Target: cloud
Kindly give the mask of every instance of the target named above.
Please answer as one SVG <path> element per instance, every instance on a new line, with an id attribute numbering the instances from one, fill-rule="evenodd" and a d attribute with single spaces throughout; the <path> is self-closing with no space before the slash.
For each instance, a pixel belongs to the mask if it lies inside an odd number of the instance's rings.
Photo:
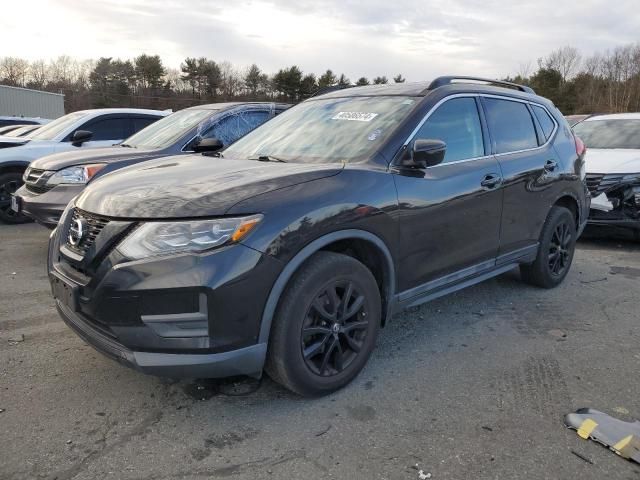
<path id="1" fill-rule="evenodd" d="M 238 66 L 256 63 L 270 73 L 284 66 L 296 64 L 305 71 L 319 73 L 329 68 L 354 80 L 361 76 L 392 75 L 400 72 L 410 80 L 428 79 L 445 73 L 482 75 L 496 77 L 515 72 L 522 63 L 533 62 L 558 47 L 569 44 L 587 54 L 635 41 L 640 27 L 640 17 L 637 13 L 637 0 L 617 0 L 614 8 L 604 0 L 582 0 L 579 5 L 567 0 L 543 0 L 510 3 L 499 0 L 371 0 L 365 2 L 353 0 L 249 0 L 233 2 L 218 0 L 104 0 L 98 3 L 79 0 L 58 0 L 55 5 L 44 0 L 28 2 L 11 2 L 3 6 L 0 33 L 5 55 L 45 58 L 65 54 L 82 58 L 103 56 L 130 57 L 143 53 L 159 54 L 168 66 L 175 67 L 187 56 L 206 56 L 219 61 L 228 60 Z M 16 22 L 15 18 L 29 18 L 29 22 Z"/>

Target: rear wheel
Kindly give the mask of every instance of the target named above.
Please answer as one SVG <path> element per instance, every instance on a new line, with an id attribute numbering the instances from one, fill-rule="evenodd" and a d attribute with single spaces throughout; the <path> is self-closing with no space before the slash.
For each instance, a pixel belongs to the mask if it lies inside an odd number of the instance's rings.
<path id="1" fill-rule="evenodd" d="M 552 288 L 560 284 L 568 274 L 574 254 L 577 237 L 576 230 L 576 220 L 571 212 L 566 207 L 553 206 L 545 223 L 540 239 L 540 243 L 536 260 L 531 265 L 522 265 L 520 269 L 523 280 L 527 283 L 545 288 Z"/>
<path id="2" fill-rule="evenodd" d="M 18 172 L 7 172 L 9 173 L 0 174 L 0 220 L 6 223 L 13 224 L 17 224 L 29 222 L 31 220 L 26 216 L 15 212 L 11 207 L 11 196 L 23 183 L 22 178 L 22 174 Z"/>
<path id="3" fill-rule="evenodd" d="M 271 378 L 296 393 L 307 396 L 323 395 L 339 389 L 354 379 L 365 365 L 374 347 L 381 320 L 381 300 L 377 283 L 371 272 L 360 261 L 348 256 L 331 252 L 317 252 L 292 278 L 278 308 L 271 334 L 266 369 Z"/>

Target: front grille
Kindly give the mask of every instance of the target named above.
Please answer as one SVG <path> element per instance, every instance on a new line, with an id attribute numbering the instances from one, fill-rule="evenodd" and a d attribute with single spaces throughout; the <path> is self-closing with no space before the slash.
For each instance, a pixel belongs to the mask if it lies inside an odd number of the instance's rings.
<path id="1" fill-rule="evenodd" d="M 586 180 L 588 188 L 590 192 L 594 197 L 608 190 L 621 182 L 624 175 L 610 174 L 607 175 L 603 174 L 589 174 L 589 172 L 586 176 Z"/>
<path id="2" fill-rule="evenodd" d="M 30 168 L 26 170 L 25 182 L 28 183 L 36 183 L 42 176 L 45 172 L 45 170 L 38 169 L 34 168 Z"/>
<path id="3" fill-rule="evenodd" d="M 46 185 L 41 186 L 27 183 L 26 185 L 26 189 L 31 192 L 37 194 L 42 194 L 52 189 L 54 187 Z"/>
<path id="4" fill-rule="evenodd" d="M 46 184 L 46 182 L 50 176 L 50 173 L 45 170 L 33 168 L 28 168 L 25 173 L 24 180 L 26 184 L 26 188 L 31 192 L 37 194 L 41 194 L 46 192 L 52 189 L 53 187 Z"/>
<path id="5" fill-rule="evenodd" d="M 86 232 L 80 241 L 77 245 L 72 245 L 67 238 L 66 248 L 83 256 L 87 251 L 95 242 L 96 238 L 107 224 L 109 220 L 83 211 L 75 208 L 70 224 L 71 227 L 78 219 L 82 222 L 86 229 Z"/>

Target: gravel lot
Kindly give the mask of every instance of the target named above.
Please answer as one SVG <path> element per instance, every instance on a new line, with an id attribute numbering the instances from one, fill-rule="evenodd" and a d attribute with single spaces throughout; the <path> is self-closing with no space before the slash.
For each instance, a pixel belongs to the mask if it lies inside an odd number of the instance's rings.
<path id="1" fill-rule="evenodd" d="M 0 479 L 197 479 L 225 477 L 248 479 L 279 478 L 417 479 L 420 468 L 434 479 L 640 478 L 640 466 L 622 459 L 598 444 L 581 440 L 561 424 L 564 414 L 580 407 L 594 407 L 626 420 L 640 417 L 640 329 L 638 299 L 640 292 L 640 242 L 582 239 L 570 275 L 562 286 L 549 292 L 520 284 L 517 271 L 396 316 L 382 333 L 377 348 L 366 369 L 351 386 L 331 396 L 313 400 L 295 397 L 266 378 L 261 382 L 174 381 L 145 376 L 114 363 L 87 346 L 63 324 L 54 310 L 45 270 L 47 230 L 34 224 L 0 227 Z M 573 454 L 572 450 L 591 460 L 591 464 Z"/>

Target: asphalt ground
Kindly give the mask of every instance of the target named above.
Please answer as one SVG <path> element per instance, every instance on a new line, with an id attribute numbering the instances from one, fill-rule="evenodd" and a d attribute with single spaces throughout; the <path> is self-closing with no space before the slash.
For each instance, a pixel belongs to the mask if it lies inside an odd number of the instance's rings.
<path id="1" fill-rule="evenodd" d="M 377 348 L 364 371 L 348 388 L 321 399 L 301 399 L 265 378 L 260 382 L 244 379 L 221 381 L 175 381 L 142 375 L 104 357 L 85 344 L 63 324 L 54 310 L 45 268 L 48 230 L 30 223 L 19 226 L 0 225 L 0 479 L 237 479 L 415 479 L 419 477 L 437 479 L 639 479 L 640 467 L 591 441 L 585 441 L 563 426 L 563 415 L 582 407 L 592 407 L 628 421 L 640 416 L 640 241 L 594 238 L 580 240 L 571 272 L 562 286 L 550 291 L 520 284 L 518 270 L 395 316 L 379 337 Z"/>

